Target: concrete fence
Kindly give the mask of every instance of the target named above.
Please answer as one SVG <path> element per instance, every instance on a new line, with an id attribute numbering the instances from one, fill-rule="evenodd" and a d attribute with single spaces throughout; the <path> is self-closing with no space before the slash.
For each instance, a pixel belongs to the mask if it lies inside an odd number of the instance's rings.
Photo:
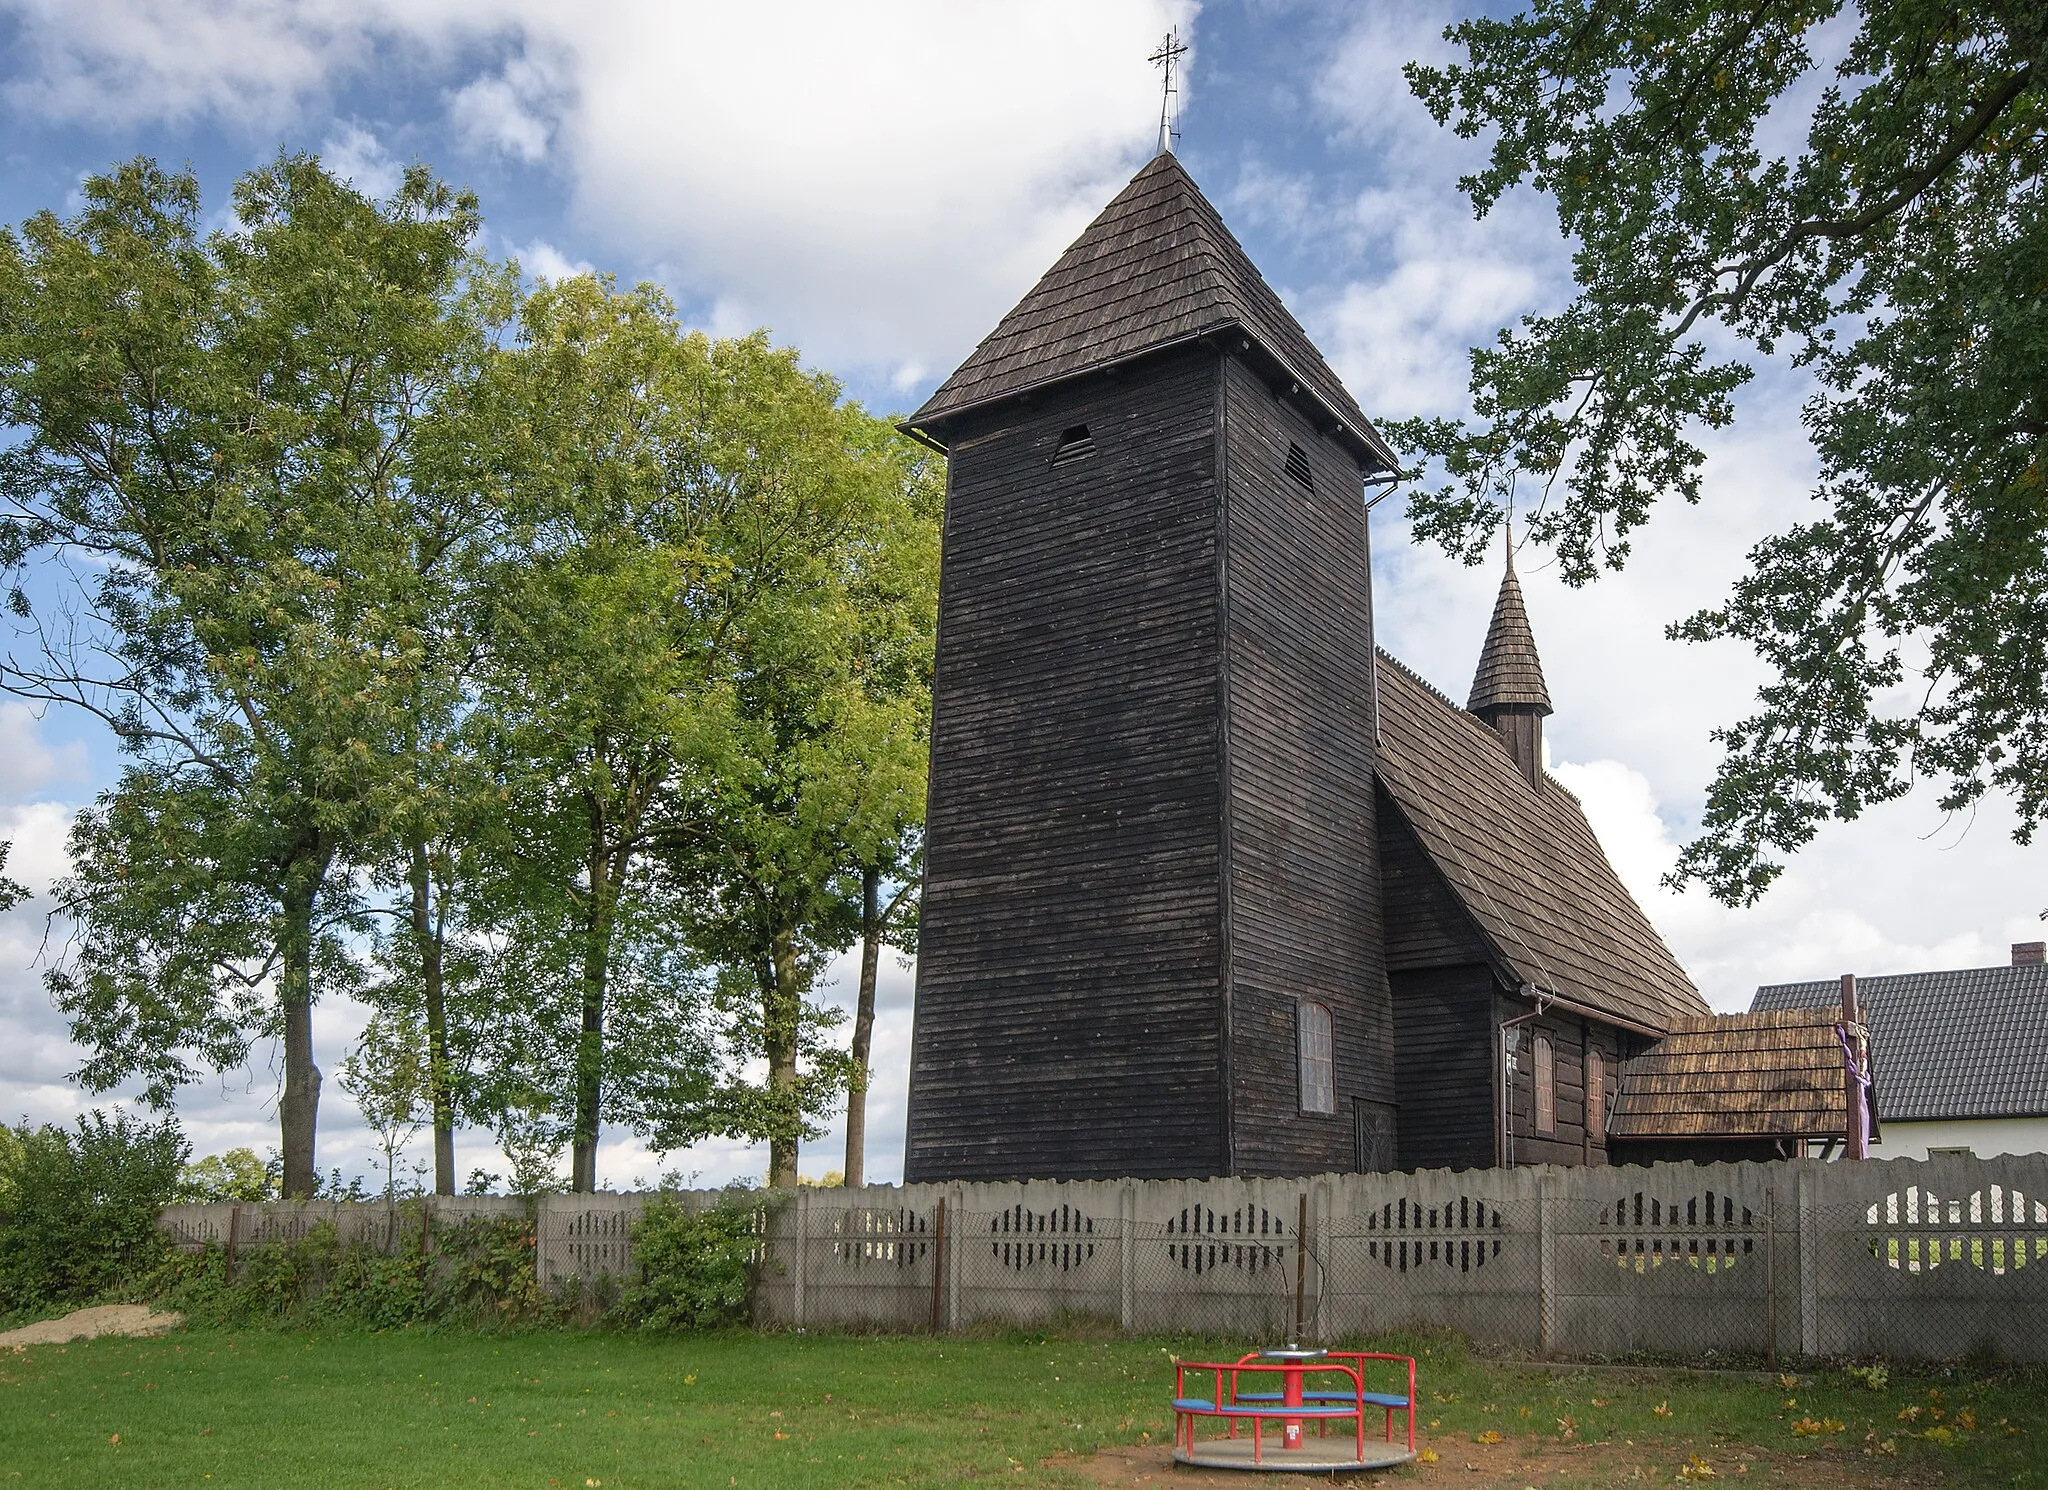
<path id="1" fill-rule="evenodd" d="M 1453 1328 L 1477 1340 L 1572 1357 L 1628 1354 L 1946 1358 L 1981 1351 L 2021 1361 L 2048 1357 L 2048 1155 L 1991 1158 L 1505 1170 L 1172 1181 L 1039 1182 L 818 1189 L 764 1198 L 760 1323 L 815 1329 L 955 1330 L 990 1323 L 1032 1326 L 1085 1316 L 1135 1331 L 1192 1331 L 1335 1341 L 1417 1326 Z M 548 1283 L 632 1272 L 630 1222 L 641 1196 L 542 1196 L 535 1211 L 539 1274 Z M 368 1242 L 396 1232 L 385 1206 L 267 1206 L 171 1208 L 164 1224 L 189 1245 L 226 1241 L 225 1225 L 244 1226 L 239 1242 L 291 1235 L 324 1218 Z M 435 1226 L 456 1214 L 527 1214 L 520 1200 L 435 1200 Z"/>

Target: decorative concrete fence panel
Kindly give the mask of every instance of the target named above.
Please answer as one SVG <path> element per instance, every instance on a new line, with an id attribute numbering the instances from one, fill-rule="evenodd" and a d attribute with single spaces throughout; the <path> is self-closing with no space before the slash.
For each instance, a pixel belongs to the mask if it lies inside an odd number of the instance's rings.
<path id="1" fill-rule="evenodd" d="M 2048 1352 L 2041 1325 L 2048 1320 L 2048 1155 L 2026 1155 L 1979 1160 L 1960 1156 L 1814 1167 L 1802 1200 L 1801 1224 L 1810 1234 L 1809 1288 L 1812 1304 L 1805 1349 L 1816 1354 L 1898 1354 L 1945 1358 L 1983 1351 L 2010 1359 L 2042 1359 Z"/>
<path id="2" fill-rule="evenodd" d="M 1312 1224 L 1310 1283 L 1318 1338 L 1350 1338 L 1403 1327 L 1448 1327 L 1481 1341 L 1525 1344 L 1540 1336 L 1542 1258 L 1537 1225 L 1541 1177 L 1536 1170 L 1518 1170 L 1327 1176 L 1310 1185 Z"/>
<path id="3" fill-rule="evenodd" d="M 1622 1167 L 1598 1170 L 1570 1192 L 1546 1176 L 1542 1238 L 1547 1279 L 1542 1339 L 1582 1354 L 1612 1355 L 1643 1351 L 1699 1356 L 1730 1351 L 1762 1356 L 1771 1349 L 1775 1310 L 1773 1277 L 1796 1299 L 1796 1270 L 1776 1268 L 1777 1192 L 1769 1167 L 1744 1164 Z M 1791 1188 L 1787 1187 L 1784 1220 L 1791 1220 Z"/>
<path id="4" fill-rule="evenodd" d="M 1953 1357 L 1982 1350 L 2017 1360 L 2048 1360 L 2048 1155 L 2000 1158 L 1563 1168 L 1259 1178 L 809 1188 L 758 1197 L 757 1322 L 770 1327 L 949 1331 L 986 1323 L 1041 1325 L 1084 1316 L 1136 1331 L 1184 1331 L 1338 1342 L 1409 1327 L 1452 1328 L 1480 1341 L 1566 1356 L 1672 1355 Z M 630 1230 L 647 1197 L 604 1195 L 431 1201 L 430 1232 L 468 1214 L 533 1217 L 538 1277 L 552 1287 L 637 1274 Z M 162 1222 L 179 1246 L 243 1247 L 295 1240 L 325 1220 L 345 1239 L 385 1248 L 402 1244 L 406 1222 L 388 1205 L 317 1203 L 170 1207 Z M 692 1209 L 717 1203 L 716 1191 L 681 1196 Z"/>

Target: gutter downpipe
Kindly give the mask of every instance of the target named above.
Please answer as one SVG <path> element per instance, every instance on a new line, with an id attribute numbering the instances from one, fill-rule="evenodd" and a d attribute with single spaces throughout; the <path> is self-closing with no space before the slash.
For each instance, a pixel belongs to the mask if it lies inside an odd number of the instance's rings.
<path id="1" fill-rule="evenodd" d="M 1519 995 L 1533 1001 L 1535 1007 L 1528 1013 L 1501 1021 L 1497 1027 L 1502 1061 L 1500 1092 L 1500 1106 L 1503 1153 L 1502 1167 L 1511 1168 L 1513 1164 L 1513 1138 L 1510 1094 L 1519 1043 L 1519 1026 L 1543 1016 L 1549 1004 L 1541 990 L 1532 982 L 1524 982 L 1518 991 Z"/>

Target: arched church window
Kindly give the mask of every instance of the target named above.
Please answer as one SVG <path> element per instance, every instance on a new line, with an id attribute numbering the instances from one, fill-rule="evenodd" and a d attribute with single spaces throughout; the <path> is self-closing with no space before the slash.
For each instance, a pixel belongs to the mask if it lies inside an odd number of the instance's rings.
<path id="1" fill-rule="evenodd" d="M 1297 1006 L 1300 1108 L 1303 1113 L 1332 1115 L 1335 1111 L 1333 1034 L 1331 1014 L 1327 1007 L 1317 1003 L 1304 1002 Z"/>
<path id="2" fill-rule="evenodd" d="M 1552 1044 L 1546 1036 L 1538 1035 L 1534 1039 L 1533 1054 L 1535 1097 L 1535 1125 L 1538 1132 L 1544 1134 L 1554 1133 L 1556 1125 L 1554 1059 Z"/>
<path id="3" fill-rule="evenodd" d="M 1589 1137 L 1596 1142 L 1604 1142 L 1605 1075 L 1604 1060 L 1599 1050 L 1588 1047 L 1586 1058 L 1585 1083 L 1585 1123 Z"/>

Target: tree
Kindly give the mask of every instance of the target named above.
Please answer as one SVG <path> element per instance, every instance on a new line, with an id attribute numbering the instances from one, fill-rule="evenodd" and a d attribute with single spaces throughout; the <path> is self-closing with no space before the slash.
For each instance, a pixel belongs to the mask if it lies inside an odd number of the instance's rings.
<path id="1" fill-rule="evenodd" d="M 722 987 L 740 1051 L 766 1063 L 767 1085 L 745 1101 L 729 1087 L 730 1097 L 770 1142 L 770 1184 L 796 1184 L 798 1146 L 828 1102 L 865 1075 L 875 959 L 891 918 L 869 902 L 884 875 L 904 872 L 923 821 L 929 727 L 930 649 L 936 602 L 938 496 L 929 462 L 889 426 L 839 398 L 838 385 L 755 338 L 717 348 L 723 398 L 707 405 L 705 423 L 742 501 L 719 531 L 728 580 L 728 664 L 693 741 L 692 762 L 706 794 L 677 857 L 696 901 L 694 937 L 725 970 Z M 809 997 L 829 956 L 855 939 L 864 942 L 862 996 L 851 1059 L 819 1038 L 834 1015 Z M 888 909 L 892 914 L 909 901 L 900 889 Z"/>
<path id="2" fill-rule="evenodd" d="M 0 418 L 21 436 L 0 453 L 0 562 L 18 575 L 33 556 L 66 585 L 58 602 L 38 608 L 18 584 L 11 598 L 23 646 L 9 655 L 0 683 L 20 697 L 87 710 L 109 725 L 130 764 L 74 828 L 73 869 L 54 897 L 74 927 L 74 957 L 48 980 L 88 1057 L 79 1077 L 96 1091 L 133 1078 L 159 1106 L 204 1066 L 238 1066 L 256 1038 L 279 1038 L 285 1063 L 279 1108 L 285 1193 L 311 1194 L 320 1079 L 312 1047 L 312 1004 L 326 976 L 350 971 L 337 930 L 358 908 L 350 866 L 368 857 L 415 695 L 419 515 L 409 469 L 416 439 L 484 331 L 461 297 L 476 204 L 415 168 L 389 203 L 371 203 L 304 157 L 285 156 L 236 184 L 234 230 L 201 235 L 198 183 L 142 159 L 86 182 L 76 218 L 43 213 L 0 239 Z"/>
<path id="3" fill-rule="evenodd" d="M 30 891 L 24 886 L 0 873 L 0 913 L 8 910 L 30 897 Z M 0 841 L 0 871 L 4 871 L 8 857 L 12 847 L 11 843 Z"/>
<path id="4" fill-rule="evenodd" d="M 554 1091 L 568 1113 L 573 1189 L 594 1190 L 600 1132 L 607 1113 L 639 1124 L 654 1097 L 617 1078 L 657 1065 L 618 1025 L 620 972 L 637 968 L 635 1029 L 661 1043 L 661 1091 L 685 1101 L 698 1088 L 699 984 L 652 914 L 649 855 L 657 824 L 680 783 L 676 740 L 718 645 L 720 571 L 704 538 L 731 494 L 698 478 L 690 429 L 708 366 L 708 342 L 682 331 L 667 300 L 650 287 L 616 294 L 608 282 L 580 276 L 540 290 L 524 305 L 516 350 L 503 364 L 495 455 L 514 503 L 506 544 L 485 582 L 490 640 L 475 719 L 503 801 L 490 891 L 504 956 L 519 969 L 526 1005 L 494 1082 L 503 1099 L 528 1109 Z"/>
<path id="5" fill-rule="evenodd" d="M 209 1155 L 185 1165 L 178 1176 L 176 1198 L 187 1203 L 214 1203 L 227 1201 L 260 1202 L 277 1198 L 279 1165 L 266 1163 L 249 1147 L 237 1147 L 222 1154 Z"/>
<path id="6" fill-rule="evenodd" d="M 1413 419 L 1394 436 L 1449 479 L 1410 499 L 1418 531 L 1473 562 L 1522 481 L 1534 486 L 1529 535 L 1554 547 L 1572 584 L 1626 561 L 1630 535 L 1660 498 L 1701 499 L 1698 429 L 1728 425 L 1755 354 L 1786 352 L 1816 380 L 1803 414 L 1819 459 L 1818 516 L 1761 540 L 1727 601 L 1671 627 L 1674 638 L 1745 640 L 1772 669 L 1755 714 L 1716 733 L 1727 751 L 1710 791 L 1701 836 L 1683 850 L 1673 882 L 1699 879 L 1731 904 L 1754 901 L 1823 822 L 1904 794 L 1917 775 L 1939 780 L 1945 809 L 1964 809 L 1995 787 L 2016 801 L 2024 843 L 2048 814 L 2048 407 L 2048 218 L 2044 218 L 2048 10 L 2016 0 L 1861 0 L 1704 7 L 1678 0 L 1542 0 L 1509 19 L 1470 19 L 1450 29 L 1466 60 L 1448 67 L 1409 66 L 1410 84 L 1440 122 L 1493 141 L 1488 166 L 1461 183 L 1482 216 L 1516 184 L 1548 194 L 1575 249 L 1576 300 L 1556 314 L 1531 317 L 1471 356 L 1475 423 Z M 1774 144 L 1786 120 L 1804 125 L 1804 144 L 1782 155 Z"/>
<path id="7" fill-rule="evenodd" d="M 396 1197 L 396 1160 L 414 1136 L 435 1119 L 432 1062 L 421 1024 L 400 1011 L 386 1008 L 374 1012 L 342 1064 L 338 1085 L 354 1100 L 365 1121 L 378 1138 L 386 1169 L 386 1199 Z"/>

